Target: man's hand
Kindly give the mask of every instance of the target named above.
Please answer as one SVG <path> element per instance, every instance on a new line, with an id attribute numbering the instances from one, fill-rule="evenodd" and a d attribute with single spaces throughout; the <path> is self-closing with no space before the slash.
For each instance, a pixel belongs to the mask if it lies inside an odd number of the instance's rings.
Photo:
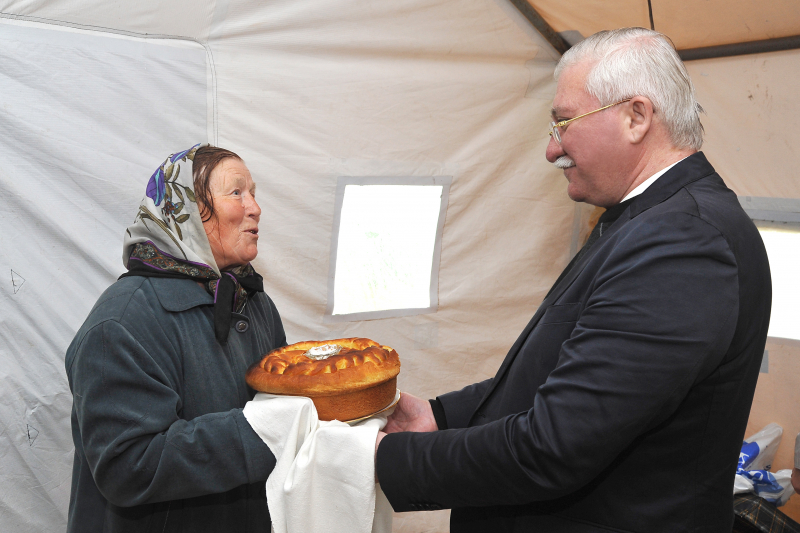
<path id="1" fill-rule="evenodd" d="M 386 426 L 377 434 L 375 446 L 375 459 L 377 462 L 377 453 L 380 442 L 387 434 L 391 433 L 408 431 L 415 432 L 424 432 L 437 431 L 438 428 L 429 402 L 406 393 L 401 393 L 401 396 L 392 415 L 388 417 Z M 376 467 L 375 474 L 375 482 L 379 483 Z"/>
<path id="2" fill-rule="evenodd" d="M 386 427 L 382 430 L 386 433 L 402 432 L 406 431 L 417 432 L 424 432 L 437 431 L 438 429 L 430 404 L 427 400 L 423 400 L 407 393 L 401 393 L 401 396 L 392 415 L 388 417 Z"/>
<path id="3" fill-rule="evenodd" d="M 794 468 L 792 472 L 791 481 L 791 483 L 796 493 L 800 493 L 800 469 L 796 468 Z"/>

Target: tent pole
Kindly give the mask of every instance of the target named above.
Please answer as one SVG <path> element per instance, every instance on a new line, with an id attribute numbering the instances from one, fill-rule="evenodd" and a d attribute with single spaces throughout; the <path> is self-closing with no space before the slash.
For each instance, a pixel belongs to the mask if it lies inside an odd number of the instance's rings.
<path id="1" fill-rule="evenodd" d="M 678 52 L 683 61 L 688 61 L 724 57 L 762 53 L 796 49 L 800 49 L 800 35 L 770 39 L 738 43 L 706 47 L 680 50 Z"/>
<path id="2" fill-rule="evenodd" d="M 558 53 L 563 55 L 571 46 L 564 40 L 562 36 L 555 32 L 552 28 L 531 5 L 527 0 L 509 0 L 536 29 L 555 49 Z"/>

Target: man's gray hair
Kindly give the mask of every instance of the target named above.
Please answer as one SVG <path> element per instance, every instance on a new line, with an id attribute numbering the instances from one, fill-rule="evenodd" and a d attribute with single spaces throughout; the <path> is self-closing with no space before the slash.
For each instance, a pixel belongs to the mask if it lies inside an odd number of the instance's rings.
<path id="1" fill-rule="evenodd" d="M 696 100 L 695 91 L 687 70 L 668 37 L 658 32 L 642 28 L 624 28 L 610 31 L 601 31 L 576 44 L 563 55 L 554 72 L 556 80 L 564 69 L 579 63 L 596 62 L 587 77 L 585 89 L 591 95 L 597 98 L 602 106 L 610 104 L 636 96 L 644 96 L 651 100 L 656 113 L 667 127 L 675 148 L 700 150 L 703 142 L 703 129 L 699 115 L 703 110 Z"/>

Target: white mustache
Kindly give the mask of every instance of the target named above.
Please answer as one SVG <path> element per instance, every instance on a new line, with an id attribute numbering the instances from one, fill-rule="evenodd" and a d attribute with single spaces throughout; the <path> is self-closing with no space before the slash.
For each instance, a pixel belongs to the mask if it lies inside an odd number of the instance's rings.
<path id="1" fill-rule="evenodd" d="M 563 155 L 565 156 L 561 156 L 555 161 L 553 163 L 557 168 L 562 169 L 566 169 L 575 166 L 574 162 L 569 156 Z"/>

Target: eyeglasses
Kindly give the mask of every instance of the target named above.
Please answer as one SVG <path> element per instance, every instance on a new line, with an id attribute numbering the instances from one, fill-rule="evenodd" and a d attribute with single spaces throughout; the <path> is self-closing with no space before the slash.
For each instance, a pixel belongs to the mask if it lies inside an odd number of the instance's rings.
<path id="1" fill-rule="evenodd" d="M 631 100 L 632 99 L 626 99 L 621 101 L 611 104 L 567 120 L 563 120 L 558 122 L 552 121 L 550 123 L 551 130 L 549 135 L 553 137 L 560 146 L 562 141 L 559 129 L 578 119 L 586 116 L 606 109 Z"/>

